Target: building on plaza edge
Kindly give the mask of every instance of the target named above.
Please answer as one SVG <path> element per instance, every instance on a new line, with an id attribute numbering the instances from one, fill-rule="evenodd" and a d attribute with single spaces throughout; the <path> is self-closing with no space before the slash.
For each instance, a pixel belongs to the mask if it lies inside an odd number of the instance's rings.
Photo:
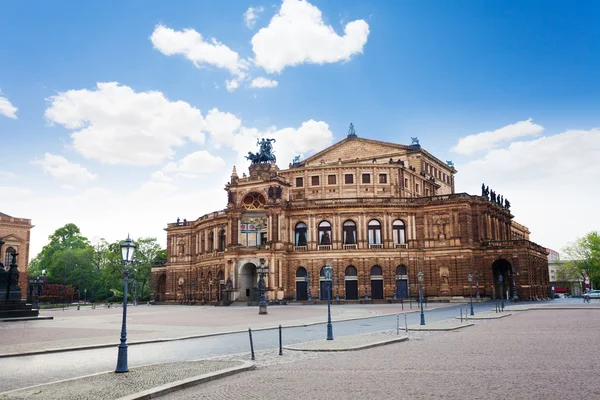
<path id="1" fill-rule="evenodd" d="M 258 266 L 262 259 L 267 266 L 266 295 L 268 300 L 302 301 L 308 299 L 327 299 L 323 268 L 327 263 L 334 267 L 333 298 L 348 301 L 364 299 L 380 300 L 418 296 L 417 273 L 424 273 L 423 291 L 431 299 L 448 300 L 456 296 L 469 297 L 470 287 L 468 277 L 471 272 L 473 296 L 496 298 L 542 299 L 549 296 L 547 249 L 529 241 L 529 229 L 513 221 L 509 201 L 483 185 L 481 196 L 454 192 L 456 169 L 450 161 L 443 162 L 422 148 L 415 137 L 410 146 L 359 138 L 351 125 L 348 137 L 301 162 L 297 157 L 288 169 L 280 170 L 276 165 L 270 139 L 262 139 L 259 152 L 248 156 L 251 163 L 248 176 L 239 177 L 234 166 L 230 181 L 225 186 L 228 204 L 224 210 L 212 212 L 193 221 L 182 220 L 167 225 L 167 264 L 152 268 L 153 296 L 157 302 L 195 303 L 214 303 L 223 300 L 255 301 L 258 297 Z"/>
<path id="2" fill-rule="evenodd" d="M 16 261 L 18 265 L 19 277 L 19 285 L 21 289 L 21 296 L 24 301 L 27 297 L 28 291 L 28 267 L 30 239 L 30 232 L 33 227 L 30 219 L 18 218 L 12 217 L 0 212 L 0 238 L 4 240 L 4 245 L 0 247 L 0 268 L 8 270 L 12 260 L 12 254 L 16 253 L 17 257 Z"/>

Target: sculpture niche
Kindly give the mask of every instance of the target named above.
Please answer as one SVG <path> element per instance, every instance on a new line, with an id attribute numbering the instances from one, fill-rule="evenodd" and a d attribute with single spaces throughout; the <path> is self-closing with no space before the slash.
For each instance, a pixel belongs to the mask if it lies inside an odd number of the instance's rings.
<path id="1" fill-rule="evenodd" d="M 251 164 L 270 163 L 276 163 L 276 157 L 275 157 L 271 142 L 276 142 L 276 139 L 266 139 L 257 139 L 257 145 L 260 147 L 257 153 L 248 152 L 248 156 L 244 157 L 249 160 L 253 163 Z"/>

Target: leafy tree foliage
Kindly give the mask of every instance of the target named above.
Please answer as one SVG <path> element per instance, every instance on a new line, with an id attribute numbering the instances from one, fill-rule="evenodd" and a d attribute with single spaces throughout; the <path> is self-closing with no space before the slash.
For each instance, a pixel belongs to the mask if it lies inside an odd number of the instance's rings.
<path id="1" fill-rule="evenodd" d="M 568 259 L 557 272 L 559 280 L 571 280 L 574 278 L 584 281 L 585 276 L 589 276 L 593 287 L 598 288 L 600 285 L 600 233 L 595 230 L 567 245 L 563 250 Z"/>

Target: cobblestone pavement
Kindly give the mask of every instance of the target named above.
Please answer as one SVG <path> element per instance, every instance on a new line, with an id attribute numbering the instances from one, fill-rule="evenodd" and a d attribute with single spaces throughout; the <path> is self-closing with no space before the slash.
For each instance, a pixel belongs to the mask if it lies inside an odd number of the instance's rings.
<path id="1" fill-rule="evenodd" d="M 179 380 L 242 365 L 242 361 L 226 360 L 206 360 L 193 362 L 183 362 L 168 364 L 159 364 L 132 369 L 127 373 L 104 373 L 73 380 L 21 390 L 0 396 L 3 399 L 20 399 L 27 400 L 35 397 L 46 400 L 80 400 L 84 399 L 97 400 L 111 400 L 146 390 Z"/>
<path id="2" fill-rule="evenodd" d="M 297 398 L 340 399 L 496 399 L 513 398 L 525 400 L 578 398 L 595 399 L 600 398 L 600 383 L 596 377 L 600 366 L 600 319 L 597 310 L 556 310 L 516 313 L 507 318 L 475 322 L 475 327 L 449 332 L 417 332 L 423 336 L 405 342 L 353 352 L 339 353 L 315 353 L 295 352 L 286 360 L 272 361 L 278 357 L 271 352 L 268 356 L 269 361 L 260 361 L 262 355 L 257 353 L 258 369 L 225 379 L 208 383 L 164 396 L 164 400 L 185 399 L 290 399 Z"/>
<path id="3" fill-rule="evenodd" d="M 269 306 L 267 315 L 258 315 L 256 307 L 239 306 L 231 307 L 163 305 L 157 306 L 140 305 L 136 307 L 128 306 L 127 328 L 129 342 L 185 337 L 229 331 L 236 331 L 274 327 L 280 324 L 284 326 L 312 324 L 326 321 L 326 305 L 303 305 Z M 102 344 L 118 344 L 122 318 L 122 307 L 100 308 L 83 307 L 78 311 L 74 306 L 64 311 L 60 309 L 42 310 L 41 315 L 54 316 L 53 320 L 0 323 L 0 354 L 25 352 L 32 350 L 43 350 Z M 349 319 L 372 317 L 397 312 L 410 311 L 407 303 L 405 308 L 400 304 L 346 304 L 332 306 L 332 321 L 337 321 Z M 432 305 L 429 309 L 448 306 L 441 304 Z M 413 311 L 417 312 L 416 304 L 412 304 Z"/>

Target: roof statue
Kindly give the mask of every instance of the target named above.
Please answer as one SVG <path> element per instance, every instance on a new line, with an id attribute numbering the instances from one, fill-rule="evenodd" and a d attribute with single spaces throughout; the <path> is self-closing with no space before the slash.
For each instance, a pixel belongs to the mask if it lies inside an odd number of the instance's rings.
<path id="1" fill-rule="evenodd" d="M 300 157 L 300 155 L 296 155 L 293 159 L 292 163 L 295 164 L 299 162 L 300 160 L 301 155 Z"/>
<path id="2" fill-rule="evenodd" d="M 418 137 L 411 137 L 412 143 L 411 141 L 411 146 L 420 146 Z"/>
<path id="3" fill-rule="evenodd" d="M 453 161 L 449 160 L 447 160 L 446 163 L 450 168 L 454 168 L 454 165 Z"/>
<path id="4" fill-rule="evenodd" d="M 351 138 L 356 138 L 357 136 L 353 123 L 350 123 L 349 129 L 348 132 L 348 137 Z"/>
<path id="5" fill-rule="evenodd" d="M 262 138 L 261 140 L 257 139 L 257 145 L 260 147 L 259 152 L 256 153 L 248 152 L 248 156 L 244 157 L 249 160 L 253 163 L 252 164 L 276 162 L 276 157 L 275 157 L 271 142 L 275 142 L 275 139 L 268 139 Z"/>

